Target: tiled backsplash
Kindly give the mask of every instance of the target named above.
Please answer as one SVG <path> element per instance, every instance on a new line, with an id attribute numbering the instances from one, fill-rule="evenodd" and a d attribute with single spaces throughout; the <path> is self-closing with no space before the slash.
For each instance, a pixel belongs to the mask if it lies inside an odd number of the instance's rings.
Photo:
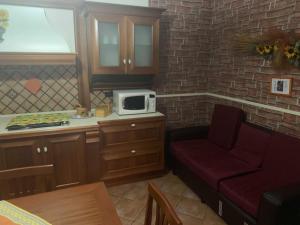
<path id="1" fill-rule="evenodd" d="M 60 65 L 58 66 L 0 66 L 0 114 L 21 113 L 32 112 L 67 110 L 73 109 L 74 105 L 78 103 L 78 80 L 75 66 Z M 36 78 L 41 80 L 41 90 L 36 94 L 29 92 L 24 86 L 27 80 L 32 78 Z"/>
<path id="2" fill-rule="evenodd" d="M 78 102 L 78 83 L 76 67 L 67 65 L 61 65 L 57 66 L 0 66 L 0 114 L 24 113 L 35 112 L 69 110 L 74 109 L 74 107 Z M 32 78 L 36 78 L 41 80 L 41 90 L 36 94 L 29 92 L 24 86 L 27 80 Z M 91 93 L 92 108 L 103 102 L 108 102 L 110 98 L 106 98 L 103 92 L 97 92 Z"/>

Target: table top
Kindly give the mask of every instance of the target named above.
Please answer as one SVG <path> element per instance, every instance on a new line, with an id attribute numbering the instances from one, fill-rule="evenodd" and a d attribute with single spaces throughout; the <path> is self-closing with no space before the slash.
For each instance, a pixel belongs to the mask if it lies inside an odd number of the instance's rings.
<path id="1" fill-rule="evenodd" d="M 122 225 L 104 184 L 105 183 L 97 183 L 93 184 L 85 185 L 40 194 L 9 200 L 9 202 L 19 207 L 44 219 L 53 225 Z"/>

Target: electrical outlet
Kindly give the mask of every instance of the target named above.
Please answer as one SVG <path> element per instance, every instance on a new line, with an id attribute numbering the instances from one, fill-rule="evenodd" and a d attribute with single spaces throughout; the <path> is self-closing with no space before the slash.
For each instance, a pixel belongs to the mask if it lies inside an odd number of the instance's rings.
<path id="1" fill-rule="evenodd" d="M 11 98 L 11 99 L 15 99 L 16 95 L 17 97 L 17 92 L 12 89 L 7 93 L 7 96 Z"/>

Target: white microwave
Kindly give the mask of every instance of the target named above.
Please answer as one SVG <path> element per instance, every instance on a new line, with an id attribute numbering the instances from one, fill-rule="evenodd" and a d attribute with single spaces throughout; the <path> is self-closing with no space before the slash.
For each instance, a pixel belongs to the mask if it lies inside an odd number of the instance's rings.
<path id="1" fill-rule="evenodd" d="M 143 89 L 140 89 L 136 90 L 117 90 L 113 91 L 113 111 L 120 115 L 140 114 L 145 113 L 151 113 L 156 112 L 156 92 L 149 90 Z"/>

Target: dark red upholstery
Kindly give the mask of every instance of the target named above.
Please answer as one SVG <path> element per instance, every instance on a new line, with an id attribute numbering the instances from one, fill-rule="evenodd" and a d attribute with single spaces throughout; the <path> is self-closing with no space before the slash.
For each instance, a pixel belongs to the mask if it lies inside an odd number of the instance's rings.
<path id="1" fill-rule="evenodd" d="M 248 164 L 238 159 L 223 151 L 210 158 L 205 155 L 205 157 L 191 158 L 187 167 L 191 169 L 199 178 L 205 181 L 212 187 L 216 190 L 220 189 L 219 188 L 219 182 L 224 179 L 227 179 L 231 177 L 244 174 L 259 170 L 255 167 L 249 166 Z"/>
<path id="2" fill-rule="evenodd" d="M 175 157 L 181 162 L 188 165 L 194 160 L 199 161 L 210 159 L 212 159 L 213 158 L 224 151 L 221 148 L 205 139 L 193 139 L 195 140 L 178 141 L 171 143 L 170 150 L 171 148 L 171 154 Z"/>
<path id="3" fill-rule="evenodd" d="M 261 196 L 264 192 L 272 190 L 279 187 L 288 185 L 300 182 L 300 165 L 299 161 L 300 157 L 300 140 L 289 136 L 277 133 L 274 133 L 271 138 L 269 147 L 267 148 L 267 152 L 263 164 L 263 169 L 258 172 L 222 181 L 220 185 L 219 191 L 236 204 L 250 214 L 256 217 L 258 210 Z"/>
<path id="4" fill-rule="evenodd" d="M 250 126 L 244 123 L 242 123 L 238 136 L 238 139 L 235 146 L 233 150 L 230 151 L 230 154 L 245 162 L 254 167 L 258 167 L 261 166 L 267 146 L 269 145 L 271 135 L 268 133 L 264 131 Z"/>
<path id="5" fill-rule="evenodd" d="M 300 140 L 296 138 L 275 132 L 272 136 L 271 141 L 266 154 L 263 165 L 263 169 L 277 170 L 281 170 L 292 171 L 287 174 L 287 176 L 293 176 L 293 173 L 300 172 Z"/>
<path id="6" fill-rule="evenodd" d="M 208 137 L 209 141 L 223 148 L 228 150 L 232 148 L 239 128 L 242 120 L 243 118 L 243 111 L 237 108 L 229 106 L 221 105 L 215 105 L 215 107 L 209 131 Z"/>
<path id="7" fill-rule="evenodd" d="M 217 190 L 218 186 L 220 180 L 237 175 L 257 170 L 257 168 L 249 165 L 245 162 L 244 162 L 233 156 L 216 145 L 204 139 L 199 139 L 197 140 L 193 140 L 181 141 L 175 142 L 171 144 L 171 151 L 174 157 L 179 161 L 185 165 L 192 171 L 201 179 L 205 180 L 212 187 Z"/>

